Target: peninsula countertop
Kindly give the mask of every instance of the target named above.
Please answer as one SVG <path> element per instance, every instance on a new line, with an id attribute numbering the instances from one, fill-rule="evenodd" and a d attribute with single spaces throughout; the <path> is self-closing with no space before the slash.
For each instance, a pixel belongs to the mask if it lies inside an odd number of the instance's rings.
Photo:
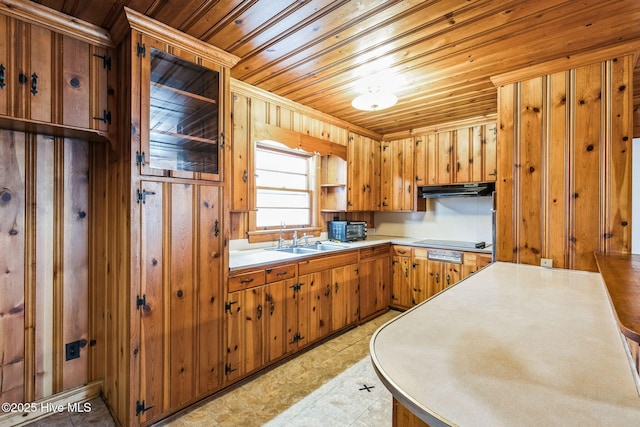
<path id="1" fill-rule="evenodd" d="M 564 270 L 498 262 L 491 265 L 383 325 L 373 336 L 370 345 L 372 362 L 380 378 L 396 399 L 420 418 L 431 425 L 487 426 L 534 425 L 640 426 L 640 399 L 637 382 L 600 275 L 596 273 Z"/>

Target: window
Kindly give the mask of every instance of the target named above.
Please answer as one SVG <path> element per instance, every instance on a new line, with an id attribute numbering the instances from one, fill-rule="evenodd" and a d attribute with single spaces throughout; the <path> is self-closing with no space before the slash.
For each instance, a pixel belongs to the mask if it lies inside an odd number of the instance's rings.
<path id="1" fill-rule="evenodd" d="M 283 223 L 288 227 L 307 227 L 311 225 L 312 219 L 312 204 L 313 194 L 310 183 L 310 170 L 312 170 L 313 156 L 307 153 L 290 149 L 278 143 L 261 141 L 256 144 L 255 161 L 256 183 L 256 229 L 265 229 L 278 227 Z"/>

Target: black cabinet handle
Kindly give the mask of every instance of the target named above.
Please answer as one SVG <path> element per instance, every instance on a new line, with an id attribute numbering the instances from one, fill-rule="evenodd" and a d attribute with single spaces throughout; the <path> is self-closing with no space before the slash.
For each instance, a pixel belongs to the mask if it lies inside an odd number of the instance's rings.
<path id="1" fill-rule="evenodd" d="M 439 283 L 439 274 L 437 273 L 436 272 L 435 277 L 436 283 Z"/>
<path id="2" fill-rule="evenodd" d="M 262 316 L 262 311 L 263 309 L 261 304 L 259 304 L 257 308 L 257 319 L 260 320 Z"/>
<path id="3" fill-rule="evenodd" d="M 3 64 L 0 64 L 0 89 L 4 88 L 6 84 L 5 83 L 5 68 Z"/>
<path id="4" fill-rule="evenodd" d="M 178 290 L 176 294 L 180 299 L 184 294 L 182 290 Z"/>
<path id="5" fill-rule="evenodd" d="M 216 219 L 214 225 L 214 236 L 217 237 L 219 236 L 220 232 L 220 225 L 219 220 Z"/>
<path id="6" fill-rule="evenodd" d="M 254 279 L 252 278 L 247 278 L 249 279 L 244 279 L 239 282 L 242 284 L 247 284 L 253 282 Z"/>
<path id="7" fill-rule="evenodd" d="M 246 169 L 243 172 L 242 181 L 245 183 L 247 183 L 248 179 L 248 173 Z"/>
<path id="8" fill-rule="evenodd" d="M 270 302 L 270 315 L 273 315 L 275 310 L 275 305 L 272 299 Z"/>
<path id="9" fill-rule="evenodd" d="M 37 83 L 38 77 L 36 73 L 33 73 L 31 76 L 31 91 L 30 91 L 34 96 L 38 93 L 37 88 Z"/>

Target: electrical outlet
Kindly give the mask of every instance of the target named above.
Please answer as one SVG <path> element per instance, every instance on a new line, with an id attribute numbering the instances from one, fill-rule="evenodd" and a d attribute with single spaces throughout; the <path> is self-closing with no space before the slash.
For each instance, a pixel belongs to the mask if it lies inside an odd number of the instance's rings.
<path id="1" fill-rule="evenodd" d="M 541 258 L 541 260 L 540 265 L 543 267 L 552 268 L 553 266 L 553 260 L 551 259 L 545 258 Z"/>

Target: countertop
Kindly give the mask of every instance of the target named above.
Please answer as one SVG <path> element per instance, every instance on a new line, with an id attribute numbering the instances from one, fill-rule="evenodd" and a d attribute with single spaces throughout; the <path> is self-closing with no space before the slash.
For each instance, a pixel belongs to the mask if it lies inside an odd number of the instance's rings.
<path id="1" fill-rule="evenodd" d="M 640 399 L 637 380 L 615 320 L 600 274 L 497 262 L 397 317 L 377 330 L 370 343 L 371 358 L 379 377 L 399 402 L 430 425 L 490 426 L 533 425 L 640 426 Z"/>
<path id="2" fill-rule="evenodd" d="M 276 250 L 261 249 L 231 250 L 229 258 L 229 271 L 254 267 L 258 267 L 278 262 L 285 262 L 291 260 L 296 260 L 311 256 L 316 256 L 319 254 L 334 254 L 338 251 L 324 251 L 317 254 L 293 254 L 275 251 Z M 484 248 L 476 248 L 447 246 L 429 245 L 418 243 L 420 240 L 424 240 L 424 237 L 412 237 L 382 236 L 379 235 L 375 236 L 368 236 L 366 240 L 354 242 L 342 243 L 335 243 L 338 245 L 344 246 L 344 250 L 358 249 L 388 243 L 395 244 L 444 249 L 491 254 L 492 250 L 491 244 Z"/>

